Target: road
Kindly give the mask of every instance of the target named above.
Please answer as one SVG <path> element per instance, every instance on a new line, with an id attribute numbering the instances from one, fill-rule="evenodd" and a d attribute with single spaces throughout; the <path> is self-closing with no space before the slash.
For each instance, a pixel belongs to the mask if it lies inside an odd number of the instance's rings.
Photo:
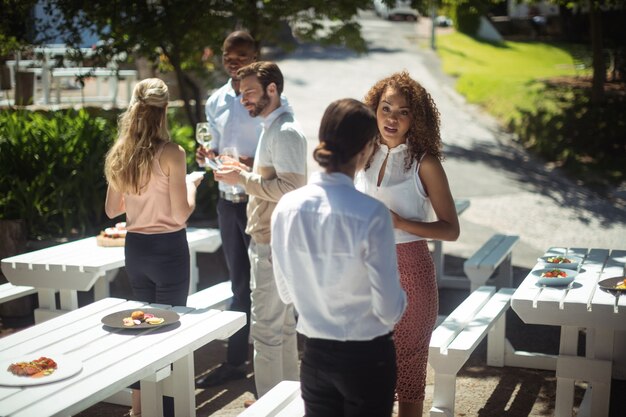
<path id="1" fill-rule="evenodd" d="M 360 55 L 342 48 L 323 48 L 312 46 L 301 46 L 293 53 L 276 58 L 285 76 L 285 93 L 306 133 L 311 152 L 317 142 L 317 132 L 323 111 L 332 100 L 348 97 L 362 99 L 367 90 L 378 80 L 396 71 L 406 70 L 430 92 L 439 108 L 442 119 L 442 134 L 447 158 L 444 163 L 454 197 L 471 199 L 471 206 L 461 217 L 461 236 L 458 241 L 445 244 L 445 253 L 466 259 L 494 233 L 518 234 L 521 239 L 514 251 L 513 261 L 516 266 L 530 268 L 549 246 L 570 246 L 616 248 L 626 249 L 626 198 L 600 198 L 529 155 L 511 136 L 499 128 L 495 121 L 475 106 L 467 104 L 454 90 L 453 80 L 442 73 L 436 54 L 428 48 L 426 23 L 390 22 L 382 20 L 369 11 L 358 16 L 370 50 L 368 54 Z M 317 170 L 317 165 L 309 156 L 309 171 Z"/>

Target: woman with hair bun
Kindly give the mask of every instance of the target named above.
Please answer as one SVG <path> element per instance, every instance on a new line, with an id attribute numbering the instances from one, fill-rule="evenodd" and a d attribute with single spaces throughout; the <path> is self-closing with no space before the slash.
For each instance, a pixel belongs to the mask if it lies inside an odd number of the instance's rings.
<path id="1" fill-rule="evenodd" d="M 390 210 L 393 221 L 401 284 L 407 295 L 408 303 L 406 311 L 394 331 L 398 370 L 396 393 L 399 402 L 398 417 L 416 417 L 422 415 L 429 343 L 438 313 L 438 290 L 435 275 L 435 268 L 427 243 L 427 239 L 454 241 L 459 237 L 459 225 L 454 202 L 442 164 L 441 142 L 439 126 L 439 113 L 429 93 L 406 72 L 400 72 L 378 81 L 368 92 L 364 101 L 375 112 L 378 126 L 375 150 L 362 171 L 357 174 L 356 186 L 360 190 L 384 203 Z"/>
<path id="2" fill-rule="evenodd" d="M 140 81 L 135 87 L 129 107 L 119 118 L 118 138 L 105 157 L 105 175 L 108 183 L 105 210 L 110 219 L 126 213 L 125 267 L 136 300 L 152 303 L 182 306 L 186 305 L 190 276 L 190 257 L 186 234 L 186 222 L 195 207 L 196 189 L 203 177 L 193 179 L 186 175 L 185 151 L 169 139 L 166 114 L 169 97 L 167 86 L 161 79 L 153 78 Z M 140 416 L 141 412 L 138 390 L 134 390 L 132 416 Z"/>
<path id="3" fill-rule="evenodd" d="M 319 130 L 319 143 L 314 152 L 313 157 L 325 171 L 313 174 L 308 185 L 284 195 L 273 212 L 271 245 L 274 273 L 280 297 L 286 303 L 293 303 L 299 314 L 297 329 L 305 338 L 300 374 L 302 395 L 307 417 L 352 416 L 391 416 L 396 375 L 395 355 L 391 331 L 405 309 L 405 295 L 399 284 L 391 219 L 389 212 L 382 203 L 357 191 L 353 183 L 355 172 L 363 167 L 371 155 L 377 130 L 374 113 L 361 102 L 349 98 L 332 102 L 325 111 Z"/>

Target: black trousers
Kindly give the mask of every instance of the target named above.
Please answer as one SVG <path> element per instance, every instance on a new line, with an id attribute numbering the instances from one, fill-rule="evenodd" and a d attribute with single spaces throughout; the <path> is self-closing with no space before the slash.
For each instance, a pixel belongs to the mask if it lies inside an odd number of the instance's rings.
<path id="1" fill-rule="evenodd" d="M 249 347 L 248 339 L 250 327 L 250 311 L 251 307 L 250 288 L 250 264 L 248 254 L 248 248 L 251 237 L 244 232 L 247 224 L 246 202 L 235 203 L 221 198 L 217 202 L 218 221 L 222 242 L 222 247 L 229 273 L 233 295 L 232 301 L 229 310 L 233 311 L 244 312 L 247 318 L 246 325 L 230 337 L 227 349 L 227 363 L 234 366 L 239 366 L 248 359 Z"/>
<path id="2" fill-rule="evenodd" d="M 189 290 L 190 276 L 190 254 L 185 229 L 171 233 L 153 234 L 127 233 L 125 247 L 125 267 L 135 298 L 140 301 L 177 306 L 185 306 Z M 163 396 L 164 416 L 174 416 L 174 406 L 173 397 Z M 137 381 L 129 387 L 140 390 L 140 385 Z"/>
<path id="3" fill-rule="evenodd" d="M 189 290 L 190 276 L 190 260 L 189 249 L 186 236 L 186 229 L 177 232 L 154 234 L 127 233 L 125 247 L 125 265 L 133 293 L 135 298 L 140 301 L 178 306 L 185 306 Z"/>
<path id="4" fill-rule="evenodd" d="M 396 356 L 391 334 L 368 341 L 349 341 L 343 342 L 331 340 L 309 338 L 305 340 L 303 357 L 301 363 L 301 388 L 306 417 L 390 417 L 392 413 L 396 380 Z"/>

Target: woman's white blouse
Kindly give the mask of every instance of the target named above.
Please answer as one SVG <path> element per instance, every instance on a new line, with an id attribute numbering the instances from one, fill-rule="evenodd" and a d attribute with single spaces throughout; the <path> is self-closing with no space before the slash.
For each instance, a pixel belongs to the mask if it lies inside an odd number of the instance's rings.
<path id="1" fill-rule="evenodd" d="M 385 144 L 380 144 L 375 154 L 368 170 L 358 172 L 355 179 L 355 184 L 357 189 L 383 202 L 390 209 L 402 217 L 413 221 L 430 222 L 435 221 L 436 217 L 429 198 L 426 194 L 418 173 L 419 163 L 414 160 L 410 169 L 405 170 L 405 158 L 409 150 L 405 143 L 390 149 Z M 423 238 L 399 229 L 394 229 L 395 243 L 405 243 L 425 239 Z M 389 155 L 385 171 L 380 186 L 377 185 L 379 173 L 388 153 Z"/>

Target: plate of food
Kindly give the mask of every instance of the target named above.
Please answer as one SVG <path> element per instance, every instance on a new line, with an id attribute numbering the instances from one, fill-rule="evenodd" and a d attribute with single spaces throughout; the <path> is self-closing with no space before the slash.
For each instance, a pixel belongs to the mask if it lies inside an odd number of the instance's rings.
<path id="1" fill-rule="evenodd" d="M 119 222 L 113 227 L 109 227 L 100 232 L 100 234 L 96 237 L 97 245 L 104 247 L 123 247 L 125 244 L 125 238 L 127 233 L 126 226 L 126 222 Z"/>
<path id="2" fill-rule="evenodd" d="M 104 325 L 115 328 L 128 329 L 142 329 L 166 326 L 178 322 L 180 317 L 176 312 L 170 310 L 152 308 L 134 309 L 120 311 L 107 315 L 100 320 Z"/>
<path id="3" fill-rule="evenodd" d="M 538 258 L 538 261 L 541 262 L 548 268 L 572 269 L 575 270 L 579 267 L 583 260 L 583 258 L 577 256 L 569 255 L 551 255 L 549 256 L 545 256 Z"/>
<path id="4" fill-rule="evenodd" d="M 0 361 L 0 385 L 9 386 L 27 386 L 44 384 L 54 382 L 68 378 L 75 375 L 81 371 L 83 366 L 81 361 L 70 358 L 60 354 L 29 354 L 18 357 Z"/>
<path id="5" fill-rule="evenodd" d="M 601 280 L 598 284 L 600 288 L 604 291 L 612 294 L 616 296 L 626 293 L 626 276 L 622 276 L 618 277 L 614 277 Z"/>
<path id="6" fill-rule="evenodd" d="M 544 268 L 531 271 L 532 274 L 538 278 L 538 282 L 540 285 L 553 286 L 564 286 L 570 284 L 575 278 L 578 273 L 577 271 L 571 269 L 555 268 Z"/>

